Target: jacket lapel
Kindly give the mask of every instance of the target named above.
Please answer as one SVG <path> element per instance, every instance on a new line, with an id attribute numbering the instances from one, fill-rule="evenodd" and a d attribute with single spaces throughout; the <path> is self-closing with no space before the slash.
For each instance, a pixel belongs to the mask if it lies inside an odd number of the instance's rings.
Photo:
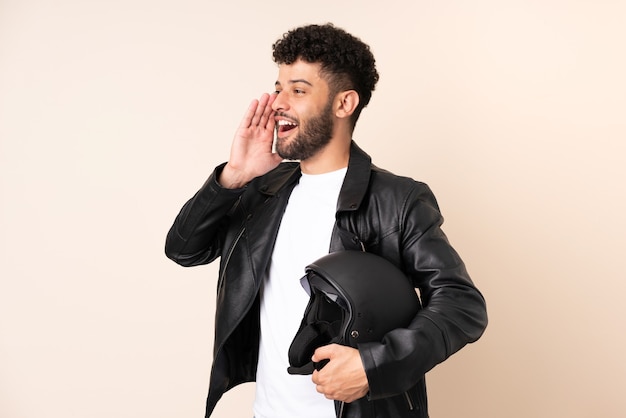
<path id="1" fill-rule="evenodd" d="M 339 196 L 337 205 L 335 226 L 333 232 L 329 251 L 332 252 L 343 250 L 365 251 L 366 249 L 355 227 L 350 225 L 349 216 L 360 208 L 369 185 L 371 170 L 371 158 L 353 142 L 351 143 L 350 158 L 347 173 Z"/>

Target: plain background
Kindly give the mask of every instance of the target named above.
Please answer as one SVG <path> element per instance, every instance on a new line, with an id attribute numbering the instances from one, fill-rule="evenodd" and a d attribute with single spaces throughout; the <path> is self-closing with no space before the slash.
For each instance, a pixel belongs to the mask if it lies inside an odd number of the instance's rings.
<path id="1" fill-rule="evenodd" d="M 171 418 L 203 416 L 212 348 L 216 265 L 184 269 L 164 258 L 164 238 L 177 212 L 216 166 L 227 158 L 232 136 L 250 100 L 272 90 L 277 71 L 271 59 L 271 44 L 287 30 L 301 24 L 333 22 L 370 43 L 382 77 L 369 107 L 363 113 L 354 137 L 378 165 L 430 184 L 446 217 L 445 230 L 488 300 L 490 323 L 485 336 L 427 374 L 432 417 L 591 418 L 626 416 L 626 313 L 624 260 L 626 247 L 626 113 L 625 4 L 618 1 L 498 0 L 452 1 L 316 2 L 161 0 L 0 0 L 0 416 L 4 418 Z M 253 385 L 248 383 L 226 394 L 214 417 L 250 417 Z"/>

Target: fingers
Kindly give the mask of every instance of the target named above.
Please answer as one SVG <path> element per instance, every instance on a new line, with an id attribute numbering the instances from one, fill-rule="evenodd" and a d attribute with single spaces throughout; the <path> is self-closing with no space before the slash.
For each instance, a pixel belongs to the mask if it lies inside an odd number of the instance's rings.
<path id="1" fill-rule="evenodd" d="M 256 108 L 251 121 L 251 127 L 264 126 L 260 123 L 267 108 L 267 104 L 269 99 L 269 94 L 263 94 L 259 100 L 257 108 Z"/>
<path id="2" fill-rule="evenodd" d="M 261 121 L 262 126 L 273 130 L 275 125 L 275 121 L 274 116 L 275 113 L 272 107 L 273 103 L 278 95 L 272 94 L 268 96 L 268 101 L 264 112 Z"/>
<path id="3" fill-rule="evenodd" d="M 313 361 L 318 361 L 324 359 L 330 359 L 330 362 L 320 371 L 315 370 L 312 375 L 312 381 L 316 386 L 316 390 L 327 398 L 347 402 L 351 402 L 366 395 L 369 389 L 367 378 L 358 350 L 350 347 L 342 346 L 335 344 L 332 344 L 318 348 L 313 356 Z"/>
<path id="4" fill-rule="evenodd" d="M 319 347 L 315 350 L 311 360 L 314 362 L 318 362 L 325 359 L 329 359 L 332 358 L 333 353 L 336 346 L 336 344 L 332 344 L 320 347 Z"/>
<path id="5" fill-rule="evenodd" d="M 258 100 L 256 99 L 251 102 L 240 125 L 240 128 L 254 128 L 258 127 L 265 128 L 273 128 L 275 122 L 273 116 L 272 104 L 276 97 L 275 93 L 271 95 L 265 93 Z"/>
<path id="6" fill-rule="evenodd" d="M 253 117 L 257 108 L 259 104 L 258 100 L 254 99 L 250 104 L 240 124 L 239 128 L 249 128 L 251 125 Z"/>

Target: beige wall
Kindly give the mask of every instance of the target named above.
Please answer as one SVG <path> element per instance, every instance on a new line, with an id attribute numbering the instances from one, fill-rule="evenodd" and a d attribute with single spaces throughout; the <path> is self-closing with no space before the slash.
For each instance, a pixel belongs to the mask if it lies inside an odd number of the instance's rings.
<path id="1" fill-rule="evenodd" d="M 299 24 L 332 21 L 366 40 L 373 48 L 382 78 L 369 108 L 365 110 L 355 136 L 377 164 L 431 184 L 442 206 L 447 234 L 464 257 L 475 280 L 487 298 L 491 323 L 483 338 L 428 374 L 432 417 L 587 418 L 625 416 L 626 288 L 623 264 L 626 250 L 626 165 L 625 4 L 617 1 L 411 1 L 401 2 L 313 1 L 306 5 L 274 1 L 126 0 L 0 0 L 0 416 L 8 418 L 162 418 L 203 416 L 212 341 L 216 265 L 183 270 L 162 255 L 165 234 L 182 203 L 199 187 L 214 166 L 226 158 L 233 132 L 250 99 L 271 90 L 277 72 L 270 58 L 272 42 L 288 29 Z M 215 417 L 249 417 L 253 385 L 245 385 L 226 395 Z"/>

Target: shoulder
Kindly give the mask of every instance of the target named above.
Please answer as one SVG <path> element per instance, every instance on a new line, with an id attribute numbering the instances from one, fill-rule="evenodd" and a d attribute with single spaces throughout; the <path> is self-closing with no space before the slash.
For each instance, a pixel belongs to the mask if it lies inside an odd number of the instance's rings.
<path id="1" fill-rule="evenodd" d="M 398 175 L 388 170 L 372 165 L 371 170 L 370 186 L 371 186 L 370 192 L 375 193 L 385 192 L 390 193 L 396 193 L 402 195 L 412 194 L 417 196 L 424 195 L 432 195 L 432 192 L 429 186 L 425 183 L 406 176 Z"/>

